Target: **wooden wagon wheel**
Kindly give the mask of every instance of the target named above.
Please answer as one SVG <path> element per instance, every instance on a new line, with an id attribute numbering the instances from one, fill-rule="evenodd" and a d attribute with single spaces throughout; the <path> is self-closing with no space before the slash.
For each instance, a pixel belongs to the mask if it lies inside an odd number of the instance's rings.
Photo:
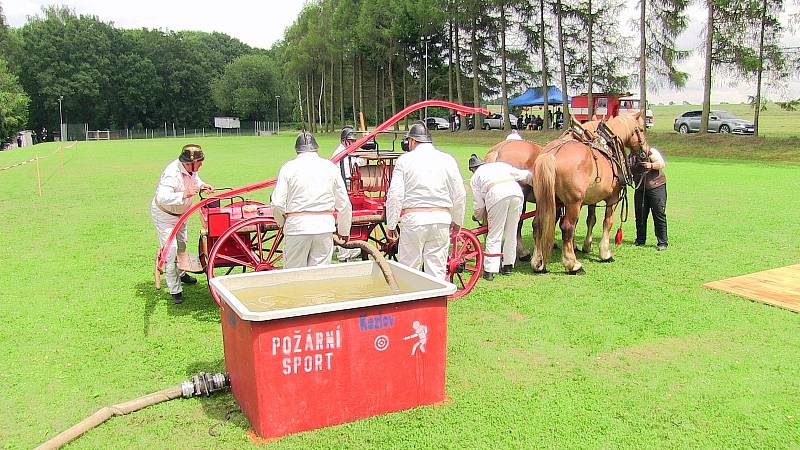
<path id="1" fill-rule="evenodd" d="M 206 273 L 209 280 L 218 275 L 214 271 L 219 268 L 227 269 L 224 274 L 228 274 L 238 267 L 242 267 L 242 272 L 253 271 L 263 271 L 281 268 L 283 264 L 283 252 L 281 245 L 283 236 L 282 231 L 271 217 L 255 217 L 237 223 L 224 232 L 217 240 L 208 255 L 208 262 L 206 268 Z M 220 306 L 221 300 L 209 286 L 213 299 Z"/>
<path id="2" fill-rule="evenodd" d="M 386 235 L 386 225 L 382 222 L 376 222 L 370 229 L 368 242 L 372 244 L 381 251 L 387 259 L 397 260 L 397 241 L 389 241 Z"/>
<path id="3" fill-rule="evenodd" d="M 466 229 L 462 229 L 451 241 L 450 255 L 448 259 L 448 277 L 449 281 L 457 286 L 457 291 L 448 297 L 448 301 L 458 299 L 470 292 L 477 282 L 481 274 L 483 265 L 483 252 L 481 242 L 474 233 Z"/>

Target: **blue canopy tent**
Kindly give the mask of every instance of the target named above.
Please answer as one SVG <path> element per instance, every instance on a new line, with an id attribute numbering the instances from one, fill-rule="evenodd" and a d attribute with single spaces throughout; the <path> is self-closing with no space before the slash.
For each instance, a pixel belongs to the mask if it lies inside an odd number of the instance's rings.
<path id="1" fill-rule="evenodd" d="M 544 106 L 544 97 L 542 94 L 542 88 L 528 88 L 524 93 L 512 99 L 510 99 L 508 103 L 510 107 Z M 547 100 L 549 105 L 559 105 L 563 104 L 563 95 L 561 90 L 554 86 L 548 86 Z M 567 97 L 568 103 L 571 99 L 571 97 Z"/>

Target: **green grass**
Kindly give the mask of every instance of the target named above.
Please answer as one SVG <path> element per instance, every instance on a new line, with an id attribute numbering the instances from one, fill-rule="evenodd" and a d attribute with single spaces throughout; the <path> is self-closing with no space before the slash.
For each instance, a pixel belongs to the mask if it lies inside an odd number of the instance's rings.
<path id="1" fill-rule="evenodd" d="M 267 448 L 358 448 L 791 447 L 800 442 L 800 377 L 800 315 L 700 287 L 703 282 L 799 262 L 797 213 L 800 169 L 797 159 L 764 155 L 767 145 L 729 155 L 725 141 L 705 141 L 701 154 L 718 159 L 698 158 L 661 146 L 668 160 L 670 249 L 656 253 L 652 234 L 647 248 L 632 247 L 633 217 L 624 225 L 626 244 L 614 248 L 616 263 L 600 264 L 596 252 L 582 256 L 588 274 L 581 277 L 564 276 L 557 252 L 547 275 L 534 276 L 524 263 L 511 276 L 480 283 L 470 295 L 449 305 L 448 403 L 291 436 L 269 444 Z M 174 385 L 196 372 L 224 370 L 219 317 L 203 282 L 185 290 L 185 304 L 172 306 L 166 293 L 152 288 L 152 258 L 157 246 L 148 208 L 159 172 L 178 152 L 183 140 L 163 140 L 85 143 L 68 152 L 63 170 L 56 156 L 42 161 L 43 198 L 36 197 L 32 164 L 0 173 L 0 256 L 5 266 L 0 281 L 0 386 L 0 444 L 7 448 L 31 448 L 104 406 Z M 71 448 L 243 448 L 252 446 L 247 436 L 249 425 L 229 393 L 207 399 L 177 400 L 108 422 L 77 440 Z M 258 138 L 209 138 L 200 140 L 208 154 L 202 176 L 217 186 L 240 186 L 275 176 L 281 163 L 292 156 L 293 135 Z M 434 138 L 464 166 L 470 153 L 482 154 L 500 134 L 463 134 L 454 137 L 441 132 Z M 0 153 L 0 167 L 31 157 L 30 149 Z M 792 155 L 791 139 L 769 140 L 780 154 Z M 318 139 L 324 149 L 333 149 L 336 138 L 329 134 Z M 34 147 L 42 155 L 56 150 L 53 144 Z M 190 225 L 190 236 L 197 236 L 197 222 Z M 720 158 L 749 156 L 760 161 Z M 253 198 L 266 200 L 266 193 L 253 193 Z"/>

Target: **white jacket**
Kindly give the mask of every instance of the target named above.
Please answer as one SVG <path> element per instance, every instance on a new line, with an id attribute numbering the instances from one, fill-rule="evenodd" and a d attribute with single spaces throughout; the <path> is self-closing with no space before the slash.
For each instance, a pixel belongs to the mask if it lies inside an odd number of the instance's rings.
<path id="1" fill-rule="evenodd" d="M 504 162 L 493 162 L 481 165 L 475 171 L 471 180 L 471 187 L 473 194 L 473 210 L 477 212 L 484 209 L 488 210 L 499 201 L 510 196 L 515 196 L 524 200 L 522 190 L 518 182 L 526 182 L 531 175 L 530 171 L 518 169 Z"/>
<path id="2" fill-rule="evenodd" d="M 352 207 L 338 167 L 328 160 L 322 158 L 315 152 L 300 153 L 296 158 L 285 163 L 279 171 L 278 180 L 271 197 L 271 201 L 276 222 L 283 227 L 284 234 L 289 235 L 318 234 L 337 231 L 337 226 L 333 214 L 303 214 L 301 213 L 338 211 L 338 233 L 344 236 L 349 235 L 352 218 Z"/>
<path id="3" fill-rule="evenodd" d="M 431 211 L 413 212 L 403 215 L 402 222 L 409 225 L 448 224 L 452 222 L 458 225 L 463 225 L 466 197 L 464 183 L 457 164 L 453 157 L 438 150 L 431 143 L 419 143 L 414 150 L 399 157 L 396 161 L 386 201 L 386 222 L 389 229 L 394 229 L 400 220 L 402 210 L 408 208 L 443 207 L 450 211 Z"/>
<path id="4" fill-rule="evenodd" d="M 184 198 L 184 192 L 191 183 L 198 188 L 205 184 L 196 172 L 189 174 L 180 161 L 176 159 L 166 166 L 162 173 L 153 198 L 151 205 L 156 208 L 159 206 L 173 214 L 182 214 L 190 208 L 193 202 L 193 197 Z"/>
<path id="5" fill-rule="evenodd" d="M 339 170 L 340 174 L 342 174 L 341 166 L 338 166 L 340 164 L 344 164 L 343 173 L 343 177 L 348 180 L 351 176 L 351 168 L 353 164 L 360 166 L 364 166 L 368 163 L 362 158 L 355 157 L 349 156 L 345 156 L 341 162 L 337 164 Z M 346 150 L 346 147 L 340 143 L 338 147 L 333 151 L 332 158 Z"/>

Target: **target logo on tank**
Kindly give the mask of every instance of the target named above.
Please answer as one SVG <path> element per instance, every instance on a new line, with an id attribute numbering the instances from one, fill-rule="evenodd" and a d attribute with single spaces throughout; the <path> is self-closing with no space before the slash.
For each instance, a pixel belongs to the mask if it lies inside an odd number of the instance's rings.
<path id="1" fill-rule="evenodd" d="M 382 351 L 386 350 L 389 346 L 389 338 L 385 335 L 380 335 L 375 338 L 374 345 L 377 351 Z"/>

